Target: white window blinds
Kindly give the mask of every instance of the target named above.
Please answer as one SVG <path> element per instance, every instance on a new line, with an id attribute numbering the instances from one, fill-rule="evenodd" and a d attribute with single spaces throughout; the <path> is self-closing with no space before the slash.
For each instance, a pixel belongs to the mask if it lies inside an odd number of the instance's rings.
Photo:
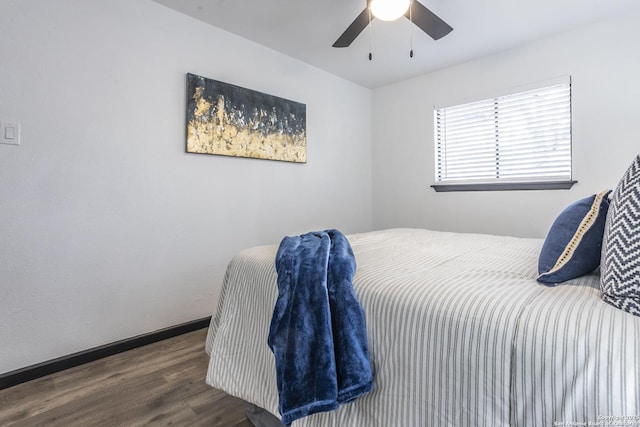
<path id="1" fill-rule="evenodd" d="M 565 83 L 461 105 L 435 109 L 436 169 L 436 184 L 459 184 L 519 182 L 571 181 L 571 84 L 568 78 Z"/>

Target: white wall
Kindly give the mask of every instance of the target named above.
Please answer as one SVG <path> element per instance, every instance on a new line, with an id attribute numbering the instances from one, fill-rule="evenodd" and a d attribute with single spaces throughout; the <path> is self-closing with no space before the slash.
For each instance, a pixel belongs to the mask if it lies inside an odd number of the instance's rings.
<path id="1" fill-rule="evenodd" d="M 278 243 L 282 236 L 333 226 L 349 233 L 371 230 L 371 91 L 170 10 L 148 0 L 3 0 L 0 4 L 0 120 L 12 119 L 22 123 L 22 146 L 0 146 L 0 374 L 63 355 L 210 315 L 214 311 L 226 263 L 236 251 L 252 245 Z M 302 164 L 190 154 L 185 154 L 185 75 L 187 71 L 307 104 L 308 164 Z"/>
<path id="2" fill-rule="evenodd" d="M 524 46 L 374 90 L 373 99 L 373 148 L 374 228 L 409 226 L 445 230 L 513 235 L 529 237 L 544 237 L 555 216 L 569 203 L 615 185 L 640 149 L 640 79 L 640 57 L 637 52 L 640 39 L 640 16 L 635 15 L 593 25 Z M 434 183 L 433 107 L 487 98 L 497 92 L 564 75 L 571 75 L 573 80 L 573 155 L 574 177 L 579 182 L 570 190 L 537 191 L 437 193 L 429 186 Z"/>

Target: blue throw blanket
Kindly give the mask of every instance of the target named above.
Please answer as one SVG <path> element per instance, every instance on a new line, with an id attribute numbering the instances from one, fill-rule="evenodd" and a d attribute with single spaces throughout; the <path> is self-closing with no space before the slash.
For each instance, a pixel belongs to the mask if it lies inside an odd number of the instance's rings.
<path id="1" fill-rule="evenodd" d="M 353 289 L 352 278 L 356 269 L 355 258 L 347 238 L 339 230 L 327 230 L 294 237 L 286 237 L 282 240 L 276 258 L 279 294 L 274 310 L 269 332 L 268 343 L 274 354 L 275 360 L 280 413 L 284 424 L 289 425 L 295 420 L 314 413 L 333 410 L 372 390 L 373 382 L 369 356 L 364 314 Z"/>

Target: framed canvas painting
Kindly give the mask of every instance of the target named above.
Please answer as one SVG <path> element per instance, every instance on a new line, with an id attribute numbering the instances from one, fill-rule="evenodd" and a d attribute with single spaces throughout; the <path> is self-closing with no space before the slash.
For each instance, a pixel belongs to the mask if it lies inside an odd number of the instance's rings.
<path id="1" fill-rule="evenodd" d="M 271 95 L 188 73 L 187 78 L 186 151 L 190 153 L 197 153 L 306 163 L 306 105 Z"/>

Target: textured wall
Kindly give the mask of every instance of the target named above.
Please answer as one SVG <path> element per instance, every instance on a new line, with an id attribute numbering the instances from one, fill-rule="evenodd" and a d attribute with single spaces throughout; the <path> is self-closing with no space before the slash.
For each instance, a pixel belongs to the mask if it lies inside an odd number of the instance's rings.
<path id="1" fill-rule="evenodd" d="M 0 373 L 212 314 L 227 263 L 235 252 L 250 245 L 278 243 L 282 236 L 333 226 L 350 233 L 371 229 L 371 91 L 263 47 L 194 20 L 148 0 L 3 0 L 0 5 L 0 120 L 13 119 L 22 123 L 22 146 L 0 146 Z M 307 107 L 307 164 L 301 164 L 185 153 L 186 72 L 193 73 L 304 103 Z"/>
<path id="2" fill-rule="evenodd" d="M 573 201 L 615 186 L 639 150 L 638 129 L 640 86 L 640 58 L 637 54 L 637 45 L 640 38 L 640 15 L 631 15 L 592 25 L 511 50 L 485 57 L 375 90 L 373 96 L 373 152 L 374 228 L 410 226 L 452 231 L 475 232 L 532 237 L 543 237 L 557 214 Z M 571 75 L 573 83 L 573 177 L 579 181 L 571 190 L 437 193 L 430 187 L 434 181 L 433 108 L 487 98 L 564 75 Z"/>

